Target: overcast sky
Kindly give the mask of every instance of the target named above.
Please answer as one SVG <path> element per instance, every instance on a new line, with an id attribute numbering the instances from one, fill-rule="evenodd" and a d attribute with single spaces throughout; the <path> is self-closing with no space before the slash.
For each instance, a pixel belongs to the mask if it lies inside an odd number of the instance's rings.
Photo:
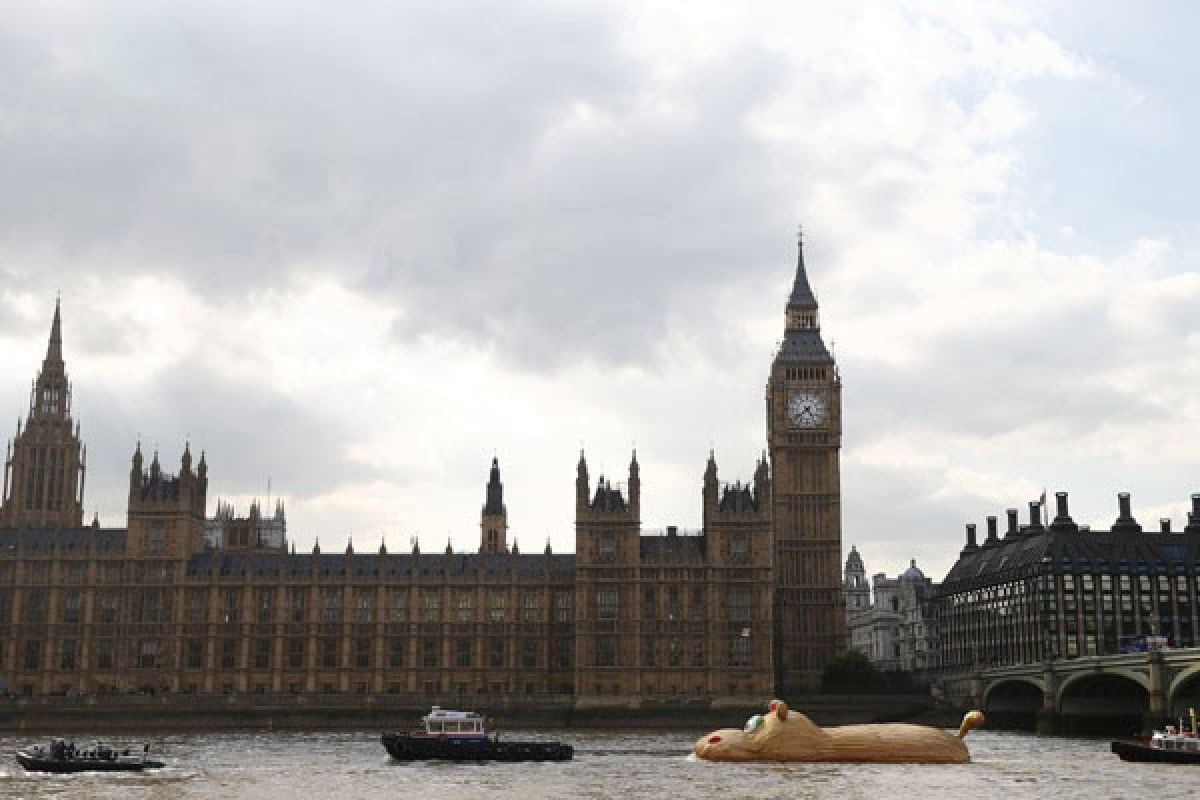
<path id="1" fill-rule="evenodd" d="M 523 550 L 573 551 L 573 481 L 581 445 L 593 474 L 623 481 L 633 446 L 642 466 L 644 528 L 699 527 L 704 459 L 714 447 L 722 481 L 748 480 L 765 442 L 764 387 L 794 269 L 795 227 L 804 224 L 808 269 L 844 379 L 843 536 L 873 572 L 897 573 L 912 559 L 940 581 L 963 546 L 963 525 L 1065 489 L 1077 522 L 1107 527 L 1117 515 L 1115 493 L 1131 491 L 1135 515 L 1149 529 L 1164 515 L 1182 527 L 1190 493 L 1200 490 L 1200 274 L 1196 11 L 1193 4 L 798 3 L 496 3 L 146 2 L 8 4 L 0 22 L 0 414 L 23 417 L 61 290 L 65 357 L 89 458 L 86 513 L 123 526 L 129 459 L 138 438 L 174 472 L 186 439 L 210 461 L 209 513 L 222 497 L 243 514 L 254 497 L 286 500 L 290 537 L 300 548 L 391 547 L 475 549 L 490 458 L 499 456 L 511 531 Z"/>

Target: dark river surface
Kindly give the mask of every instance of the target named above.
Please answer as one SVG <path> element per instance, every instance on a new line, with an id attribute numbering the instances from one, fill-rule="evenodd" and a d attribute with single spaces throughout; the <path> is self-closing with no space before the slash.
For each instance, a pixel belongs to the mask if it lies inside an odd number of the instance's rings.
<path id="1" fill-rule="evenodd" d="M 340 800 L 347 798 L 767 798 L 809 798 L 890 800 L 894 798 L 1188 798 L 1200 791 L 1200 767 L 1126 764 L 1109 752 L 1109 740 L 1049 737 L 983 730 L 968 735 L 973 762 L 966 765 L 841 765 L 715 764 L 696 760 L 690 754 L 694 740 L 708 731 L 651 733 L 563 732 L 545 736 L 571 743 L 577 751 L 571 762 L 463 764 L 445 762 L 403 763 L 393 762 L 380 745 L 378 733 L 281 732 L 160 735 L 148 741 L 168 767 L 155 772 L 58 776 L 27 773 L 12 759 L 12 751 L 32 740 L 0 737 L 0 798 L 110 798 L 128 800 L 180 798 L 264 798 Z M 81 734 L 73 737 L 78 745 L 95 739 Z"/>

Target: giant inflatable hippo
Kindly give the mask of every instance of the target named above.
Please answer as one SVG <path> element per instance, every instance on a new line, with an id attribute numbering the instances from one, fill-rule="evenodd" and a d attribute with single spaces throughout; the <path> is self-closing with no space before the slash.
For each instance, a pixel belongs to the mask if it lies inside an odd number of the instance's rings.
<path id="1" fill-rule="evenodd" d="M 957 735 L 941 729 L 926 726 L 896 723 L 867 724 L 820 728 L 801 713 L 789 712 L 787 704 L 780 700 L 773 700 L 766 714 L 753 715 L 742 729 L 721 729 L 699 739 L 694 746 L 695 755 L 702 759 L 718 761 L 933 763 L 965 763 L 971 759 L 963 739 L 969 731 L 983 723 L 984 717 L 980 711 L 970 711 L 965 715 Z"/>

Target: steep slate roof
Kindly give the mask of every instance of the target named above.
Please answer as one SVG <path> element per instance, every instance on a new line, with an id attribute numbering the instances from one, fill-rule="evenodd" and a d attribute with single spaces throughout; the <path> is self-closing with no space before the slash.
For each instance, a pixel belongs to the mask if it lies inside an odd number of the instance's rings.
<path id="1" fill-rule="evenodd" d="M 429 576 L 484 574 L 510 576 L 514 571 L 519 575 L 534 577 L 549 573 L 569 580 L 575 573 L 575 554 L 477 554 L 340 554 L 232 552 L 207 550 L 188 559 L 187 575 L 244 575 L 301 576 L 315 574 L 319 577 L 339 578 L 348 577 Z"/>
<path id="2" fill-rule="evenodd" d="M 24 554 L 41 551 L 58 553 L 87 552 L 121 551 L 125 550 L 127 530 L 123 529 L 97 529 L 90 527 L 60 529 L 56 528 L 20 528 L 0 529 L 0 548 L 16 547 Z"/>
<path id="3" fill-rule="evenodd" d="M 642 560 L 656 560 L 683 563 L 703 563 L 706 550 L 706 537 L 699 535 L 688 535 L 668 534 L 668 535 L 639 536 L 639 549 Z"/>
<path id="4" fill-rule="evenodd" d="M 1160 532 L 1065 530 L 1023 528 L 1018 534 L 1009 534 L 996 545 L 980 547 L 973 551 L 965 550 L 941 584 L 940 594 L 944 595 L 1040 574 L 1115 574 L 1182 573 L 1200 564 L 1200 531 Z"/>

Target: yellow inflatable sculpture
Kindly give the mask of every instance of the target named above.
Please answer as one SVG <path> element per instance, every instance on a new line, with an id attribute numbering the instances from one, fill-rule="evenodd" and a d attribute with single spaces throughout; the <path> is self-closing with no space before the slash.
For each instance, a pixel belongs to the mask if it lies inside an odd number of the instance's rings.
<path id="1" fill-rule="evenodd" d="M 756 714 L 750 718 L 743 729 L 721 729 L 699 739 L 694 746 L 695 755 L 701 759 L 722 761 L 925 763 L 967 763 L 971 758 L 963 740 L 969 731 L 983 723 L 984 717 L 980 711 L 970 711 L 965 715 L 957 735 L 933 727 L 896 723 L 851 725 L 826 728 L 819 728 L 800 712 L 790 712 L 783 701 L 773 699 L 766 714 Z"/>

